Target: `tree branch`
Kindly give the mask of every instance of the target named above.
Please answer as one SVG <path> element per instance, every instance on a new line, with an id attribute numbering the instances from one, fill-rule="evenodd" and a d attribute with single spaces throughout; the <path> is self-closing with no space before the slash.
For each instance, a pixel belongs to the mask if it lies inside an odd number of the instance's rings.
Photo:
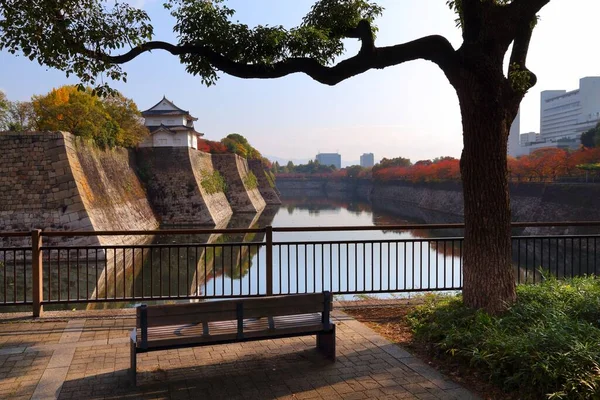
<path id="1" fill-rule="evenodd" d="M 518 19 L 525 19 L 531 21 L 544 6 L 548 4 L 551 0 L 515 0 L 507 6 L 511 11 L 513 18 Z"/>
<path id="2" fill-rule="evenodd" d="M 364 41 L 360 53 L 331 67 L 325 66 L 310 58 L 292 58 L 272 64 L 247 64 L 233 61 L 204 45 L 176 45 L 159 41 L 148 42 L 134 48 L 123 55 L 113 56 L 101 52 L 89 50 L 82 50 L 83 55 L 106 63 L 119 64 L 127 63 L 143 53 L 155 50 L 164 50 L 174 55 L 193 54 L 203 57 L 216 68 L 230 75 L 242 78 L 252 78 L 269 79 L 278 78 L 295 73 L 304 73 L 321 83 L 329 85 L 336 85 L 344 80 L 372 69 L 381 69 L 409 61 L 419 59 L 429 60 L 437 64 L 445 73 L 449 73 L 459 64 L 454 49 L 447 39 L 441 36 L 433 35 L 398 45 L 379 48 L 373 46 L 370 51 L 363 51 L 371 45 Z"/>

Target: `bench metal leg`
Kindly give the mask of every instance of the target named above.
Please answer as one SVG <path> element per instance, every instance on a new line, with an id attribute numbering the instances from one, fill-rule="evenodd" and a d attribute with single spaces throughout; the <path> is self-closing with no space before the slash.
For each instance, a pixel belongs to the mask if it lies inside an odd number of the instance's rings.
<path id="1" fill-rule="evenodd" d="M 129 373 L 131 382 L 133 386 L 137 386 L 137 380 L 136 373 L 137 369 L 136 350 L 135 329 L 133 333 L 132 331 L 132 336 L 130 342 L 130 366 Z"/>
<path id="2" fill-rule="evenodd" d="M 335 361 L 336 356 L 336 352 L 335 325 L 332 325 L 332 329 L 330 332 L 326 332 L 317 334 L 317 347 L 318 351 L 331 361 Z"/>

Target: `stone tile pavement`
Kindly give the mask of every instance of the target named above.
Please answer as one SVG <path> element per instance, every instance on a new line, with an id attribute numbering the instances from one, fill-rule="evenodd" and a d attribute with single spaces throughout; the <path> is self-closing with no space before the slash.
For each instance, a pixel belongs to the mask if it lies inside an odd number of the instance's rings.
<path id="1" fill-rule="evenodd" d="M 117 317 L 96 319 L 81 317 L 50 321 L 44 318 L 26 321 L 5 319 L 0 324 L 0 399 L 250 399 L 472 399 L 476 397 L 408 353 L 342 312 L 336 311 L 333 316 L 337 324 L 337 362 L 327 362 L 315 351 L 315 337 L 282 339 L 154 352 L 138 355 L 138 386 L 132 386 L 128 379 L 129 357 L 128 334 L 136 322 L 130 314 Z"/>

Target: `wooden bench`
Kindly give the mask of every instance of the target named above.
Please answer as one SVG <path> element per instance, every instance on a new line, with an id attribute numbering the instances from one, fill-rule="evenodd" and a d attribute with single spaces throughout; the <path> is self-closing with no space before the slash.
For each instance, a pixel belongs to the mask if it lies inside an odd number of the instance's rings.
<path id="1" fill-rule="evenodd" d="M 312 335 L 316 335 L 316 348 L 329 359 L 335 362 L 335 326 L 330 320 L 332 297 L 330 292 L 308 294 L 184 304 L 150 306 L 142 305 L 138 306 L 136 312 L 136 328 L 131 331 L 131 366 L 130 371 L 132 382 L 136 384 L 136 354 L 152 351 L 270 339 Z"/>

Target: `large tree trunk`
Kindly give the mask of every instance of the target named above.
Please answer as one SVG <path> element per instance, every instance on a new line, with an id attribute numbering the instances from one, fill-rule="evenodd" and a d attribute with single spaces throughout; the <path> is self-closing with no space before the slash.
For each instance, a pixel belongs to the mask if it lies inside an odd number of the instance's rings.
<path id="1" fill-rule="evenodd" d="M 514 272 L 511 263 L 511 216 L 508 186 L 507 145 L 509 130 L 517 111 L 503 105 L 498 94 L 501 84 L 477 88 L 471 83 L 470 87 L 456 88 L 460 99 L 463 122 L 464 148 L 460 162 L 464 197 L 465 235 L 463 258 L 463 300 L 466 305 L 473 308 L 481 308 L 491 313 L 499 313 L 516 300 Z"/>

